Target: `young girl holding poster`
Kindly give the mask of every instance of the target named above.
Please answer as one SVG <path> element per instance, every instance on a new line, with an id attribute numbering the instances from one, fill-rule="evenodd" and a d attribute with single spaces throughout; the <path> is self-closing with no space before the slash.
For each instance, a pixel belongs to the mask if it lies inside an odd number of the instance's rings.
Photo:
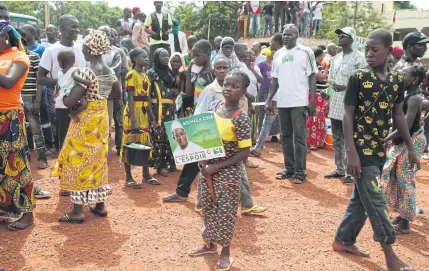
<path id="1" fill-rule="evenodd" d="M 222 138 L 226 156 L 222 158 L 218 158 L 206 161 L 207 163 L 200 163 L 201 172 L 200 176 L 202 204 L 203 228 L 203 235 L 204 245 L 188 252 L 190 256 L 197 256 L 208 254 L 217 253 L 216 243 L 222 246 L 221 256 L 216 265 L 216 270 L 229 270 L 233 261 L 230 257 L 230 247 L 236 223 L 237 215 L 237 210 L 240 197 L 240 181 L 242 170 L 242 162 L 248 157 L 251 145 L 251 123 L 247 114 L 241 109 L 239 104 L 241 97 L 245 94 L 246 90 L 250 83 L 248 76 L 244 73 L 239 71 L 232 71 L 225 79 L 223 87 L 223 93 L 225 100 L 224 104 L 219 103 L 215 110 L 215 117 L 221 138 Z"/>
<path id="2" fill-rule="evenodd" d="M 151 108 L 151 95 L 150 91 L 151 87 L 151 82 L 149 78 L 145 73 L 145 70 L 149 63 L 149 58 L 145 50 L 137 48 L 130 51 L 130 56 L 133 66 L 133 70 L 128 73 L 126 77 L 126 85 L 125 90 L 128 94 L 128 102 L 125 108 L 124 117 L 124 132 L 120 156 L 121 162 L 125 143 L 139 143 L 147 146 L 151 146 L 151 141 L 149 133 L 149 119 L 153 122 L 154 118 Z M 140 189 L 142 186 L 133 179 L 131 172 L 131 166 L 125 162 L 124 166 L 126 174 L 126 186 L 135 189 Z M 143 176 L 144 182 L 152 184 L 159 184 L 159 181 L 153 178 L 149 171 L 149 166 L 143 166 Z"/>

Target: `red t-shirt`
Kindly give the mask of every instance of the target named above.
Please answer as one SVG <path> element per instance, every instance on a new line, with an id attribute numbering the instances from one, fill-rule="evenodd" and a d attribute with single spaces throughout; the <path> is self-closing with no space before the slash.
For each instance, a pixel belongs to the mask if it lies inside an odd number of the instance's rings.
<path id="1" fill-rule="evenodd" d="M 248 1 L 249 7 L 249 12 L 256 14 L 260 14 L 261 12 L 260 5 L 259 1 Z"/>

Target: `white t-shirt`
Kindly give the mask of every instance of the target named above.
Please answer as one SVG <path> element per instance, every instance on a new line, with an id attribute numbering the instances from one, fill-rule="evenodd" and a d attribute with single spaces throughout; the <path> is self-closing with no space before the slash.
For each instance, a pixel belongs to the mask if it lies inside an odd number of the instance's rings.
<path id="1" fill-rule="evenodd" d="M 63 50 L 68 50 L 72 49 L 75 55 L 75 67 L 82 68 L 87 67 L 87 63 L 82 52 L 82 45 L 76 42 L 75 41 L 72 47 L 68 47 L 63 45 L 58 42 L 47 48 L 41 58 L 39 66 L 49 71 L 53 79 L 58 79 L 58 73 L 61 69 L 58 62 L 57 57 L 59 52 Z M 55 100 L 55 108 L 64 109 L 68 109 L 63 103 L 61 98 L 65 95 L 60 91 L 59 96 Z"/>
<path id="2" fill-rule="evenodd" d="M 72 88 L 76 85 L 76 81 L 73 79 L 72 74 L 79 68 L 75 67 L 72 67 L 64 74 L 62 70 L 61 69 L 58 73 L 58 87 L 59 87 L 61 91 L 59 91 L 63 94 L 61 98 L 61 100 L 64 96 L 68 96 L 71 92 Z"/>
<path id="3" fill-rule="evenodd" d="M 177 146 L 173 153 L 175 157 L 176 156 L 179 156 L 184 154 L 188 154 L 188 153 L 204 151 L 204 149 L 196 144 L 192 143 L 193 142 L 188 141 L 188 144 L 186 148 L 182 150 L 180 146 Z"/>
<path id="4" fill-rule="evenodd" d="M 179 45 L 182 51 L 182 54 L 186 54 L 188 51 L 186 36 L 186 35 L 184 32 L 180 31 L 178 33 Z M 171 52 L 175 52 L 174 35 L 175 34 L 171 33 L 169 35 L 169 40 L 170 48 Z"/>
<path id="5" fill-rule="evenodd" d="M 313 21 L 314 19 L 318 19 L 322 20 L 322 11 L 323 5 L 324 4 L 321 3 L 317 4 L 315 10 L 314 8 L 314 12 Z"/>
<path id="6" fill-rule="evenodd" d="M 308 47 L 301 45 L 296 45 L 294 48 L 290 49 L 283 48 L 277 51 L 273 60 L 271 76 L 278 79 L 279 87 L 274 99 L 277 101 L 277 107 L 282 108 L 286 108 L 306 106 L 308 105 L 308 96 L 309 88 L 308 77 L 313 73 L 317 73 L 318 71 L 313 51 Z"/>
<path id="7" fill-rule="evenodd" d="M 240 63 L 241 67 L 240 68 L 241 71 L 245 72 L 248 76 L 250 80 L 250 84 L 247 89 L 247 92 L 252 95 L 256 97 L 257 96 L 258 88 L 258 84 L 257 79 L 253 72 L 247 67 L 245 63 Z M 262 76 L 262 75 L 258 66 L 256 64 L 254 67 L 255 72 L 259 75 Z"/>

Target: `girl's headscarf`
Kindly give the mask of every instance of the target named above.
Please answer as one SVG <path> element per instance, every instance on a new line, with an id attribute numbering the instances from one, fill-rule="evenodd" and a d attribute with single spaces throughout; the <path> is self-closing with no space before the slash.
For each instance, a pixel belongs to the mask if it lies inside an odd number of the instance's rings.
<path id="1" fill-rule="evenodd" d="M 6 35 L 6 34 L 10 35 L 10 34 L 14 36 L 17 39 L 18 43 L 18 50 L 25 52 L 25 48 L 22 43 L 21 39 L 21 35 L 17 32 L 17 30 L 6 21 L 2 20 L 1 22 L 0 20 L 0 35 Z"/>
<path id="2" fill-rule="evenodd" d="M 169 62 L 169 66 L 172 71 L 172 68 L 171 63 L 172 59 L 176 56 L 179 56 L 181 63 L 181 67 L 180 65 L 179 72 L 180 72 L 184 71 L 186 67 L 185 64 L 184 58 L 183 55 L 177 52 L 173 52 L 170 58 Z"/>
<path id="3" fill-rule="evenodd" d="M 105 32 L 103 31 L 97 30 L 93 30 L 84 38 L 83 43 L 85 45 L 89 47 L 91 55 L 103 55 L 109 52 L 110 48 L 110 43 L 108 38 Z"/>
<path id="4" fill-rule="evenodd" d="M 175 79 L 169 66 L 167 65 L 163 65 L 160 60 L 160 54 L 163 50 L 167 50 L 163 48 L 159 48 L 154 52 L 153 61 L 153 68 L 163 82 L 166 87 L 170 88 L 175 86 Z"/>
<path id="5" fill-rule="evenodd" d="M 229 60 L 229 65 L 230 71 L 232 71 L 240 69 L 241 65 L 241 64 L 233 48 L 232 54 L 228 57 L 226 57 L 223 51 L 223 46 L 227 45 L 231 45 L 234 46 L 235 44 L 235 42 L 233 38 L 229 37 L 224 37 L 222 40 L 220 48 L 218 53 L 216 57 L 216 59 L 221 57 L 226 58 Z"/>

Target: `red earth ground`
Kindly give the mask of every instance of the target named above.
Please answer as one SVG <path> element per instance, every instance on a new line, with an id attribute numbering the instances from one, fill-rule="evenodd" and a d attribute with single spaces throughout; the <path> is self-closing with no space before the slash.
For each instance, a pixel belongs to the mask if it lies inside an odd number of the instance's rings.
<path id="1" fill-rule="evenodd" d="M 112 150 L 109 160 L 109 179 L 114 191 L 108 201 L 109 218 L 95 217 L 85 208 L 86 222 L 80 225 L 59 223 L 57 219 L 60 214 L 71 209 L 70 198 L 58 196 L 59 189 L 58 180 L 49 178 L 50 169 L 37 170 L 33 158 L 32 171 L 36 184 L 53 193 L 52 199 L 37 201 L 34 226 L 22 232 L 10 232 L 5 225 L 0 225 L 0 265 L 6 271 L 23 270 L 179 270 L 213 270 L 218 255 L 191 259 L 186 253 L 201 243 L 201 217 L 194 211 L 195 183 L 188 204 L 163 204 L 161 198 L 174 191 L 180 171 L 165 178 L 160 178 L 162 186 L 146 186 L 141 190 L 124 189 L 124 170 Z M 283 157 L 278 143 L 268 143 L 261 159 L 251 158 L 260 168 L 248 170 L 254 201 L 269 208 L 264 215 L 239 217 L 232 246 L 233 271 L 268 270 L 386 270 L 383 254 L 379 245 L 372 240 L 372 231 L 368 220 L 358 239 L 360 248 L 370 253 L 371 257 L 366 259 L 333 252 L 330 246 L 354 186 L 342 184 L 340 180 L 325 180 L 323 175 L 334 168 L 333 152 L 321 149 L 308 155 L 308 181 L 302 185 L 295 185 L 286 180 L 275 180 L 275 173 L 283 169 Z M 419 271 L 429 270 L 429 166 L 422 162 L 422 169 L 418 174 L 418 205 L 428 211 L 411 224 L 412 234 L 398 236 L 394 249 L 401 257 Z M 135 178 L 141 179 L 140 170 L 133 169 Z M 48 164 L 53 165 L 55 160 L 50 160 Z"/>

